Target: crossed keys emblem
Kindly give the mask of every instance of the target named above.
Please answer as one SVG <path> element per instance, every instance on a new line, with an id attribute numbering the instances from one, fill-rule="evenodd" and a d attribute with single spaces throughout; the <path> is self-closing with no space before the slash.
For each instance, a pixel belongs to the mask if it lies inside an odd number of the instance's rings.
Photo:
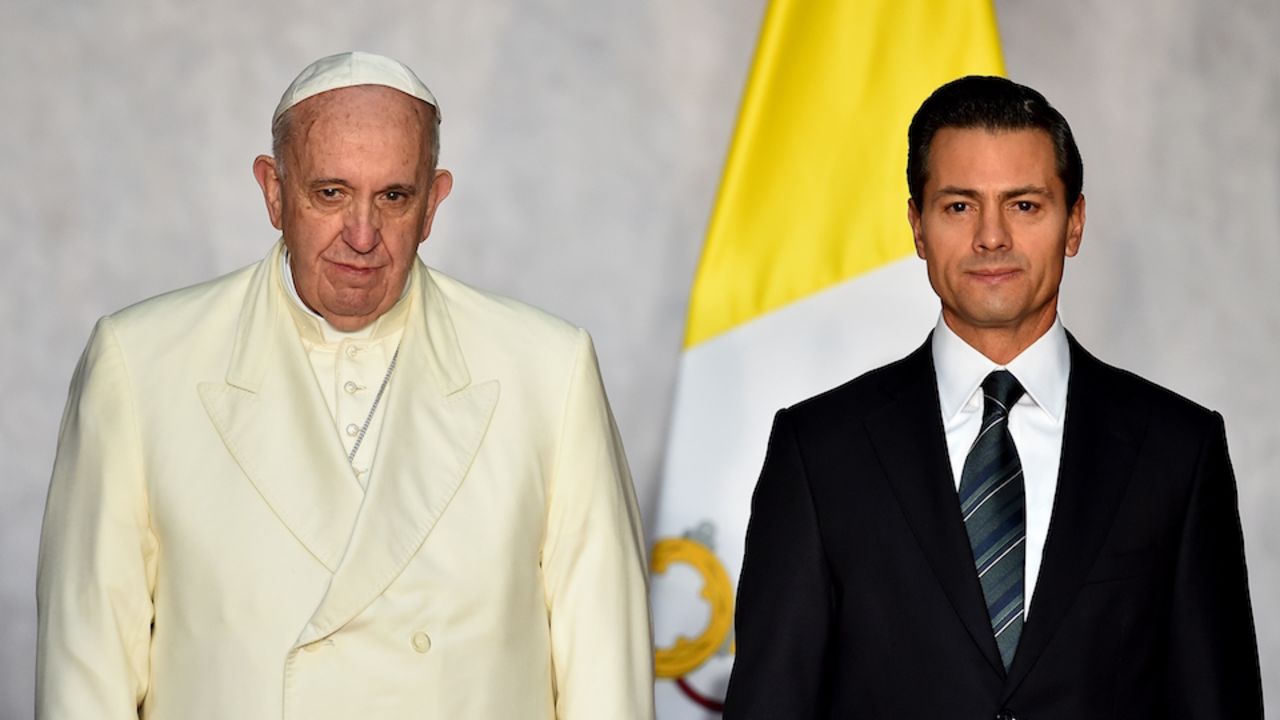
<path id="1" fill-rule="evenodd" d="M 675 680 L 682 691 L 693 701 L 710 709 L 720 710 L 720 702 L 702 696 L 683 679 L 724 649 L 732 631 L 734 595 L 733 585 L 723 565 L 710 546 L 714 527 L 709 523 L 704 523 L 695 530 L 687 533 L 682 537 L 671 537 L 658 540 L 651 550 L 650 568 L 653 575 L 663 575 L 672 564 L 682 563 L 696 571 L 702 579 L 702 587 L 699 595 L 708 605 L 710 610 L 708 623 L 696 637 L 677 636 L 672 646 L 657 648 L 655 658 L 655 672 L 658 677 Z M 729 655 L 734 652 L 733 642 L 729 641 L 727 650 Z"/>

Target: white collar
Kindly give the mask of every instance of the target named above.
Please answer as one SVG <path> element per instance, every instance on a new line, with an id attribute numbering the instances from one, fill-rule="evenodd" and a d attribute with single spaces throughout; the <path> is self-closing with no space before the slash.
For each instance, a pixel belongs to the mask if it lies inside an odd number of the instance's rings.
<path id="1" fill-rule="evenodd" d="M 1025 389 L 1028 397 L 1057 423 L 1062 423 L 1065 413 L 1070 364 L 1070 351 L 1065 330 L 1058 317 L 1045 333 L 1006 365 L 997 364 L 972 347 L 949 328 L 941 316 L 932 336 L 931 347 L 937 380 L 940 405 L 944 422 L 949 424 L 974 396 L 989 373 L 998 369 L 1008 369 Z"/>

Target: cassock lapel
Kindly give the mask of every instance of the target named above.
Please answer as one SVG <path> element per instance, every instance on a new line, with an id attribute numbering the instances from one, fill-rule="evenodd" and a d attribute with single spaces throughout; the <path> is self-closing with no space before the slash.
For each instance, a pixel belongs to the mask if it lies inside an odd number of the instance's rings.
<path id="1" fill-rule="evenodd" d="M 420 548 L 465 477 L 481 443 L 498 400 L 499 384 L 495 379 L 473 385 L 443 296 L 427 269 L 419 262 L 415 267 L 415 292 L 394 375 L 388 388 L 387 406 L 364 503 L 351 536 L 351 541 L 325 595 L 298 640 L 298 646 L 313 642 L 341 628 L 386 589 Z"/>
<path id="2" fill-rule="evenodd" d="M 924 345 L 901 362 L 895 377 L 888 379 L 885 389 L 893 399 L 867 422 L 867 428 L 894 493 L 920 546 L 960 620 L 995 671 L 1003 675 L 1004 671 L 975 569 L 948 459 L 930 343 L 927 339 Z"/>
<path id="3" fill-rule="evenodd" d="M 1150 417 L 1129 398 L 1120 398 L 1107 379 L 1113 371 L 1091 356 L 1068 334 L 1071 353 L 1071 365 L 1059 478 L 1040 571 L 1029 612 L 1006 685 L 1006 698 L 1012 694 L 1034 665 L 1054 635 L 1075 598 L 1114 521 L 1116 510 L 1129 484 Z"/>
<path id="4" fill-rule="evenodd" d="M 199 383 L 198 392 L 211 421 L 230 452 L 271 509 L 296 538 L 331 572 L 338 568 L 364 496 L 352 476 L 330 414 L 317 387 L 313 371 L 299 341 L 279 286 L 280 242 L 251 275 L 225 382 Z"/>

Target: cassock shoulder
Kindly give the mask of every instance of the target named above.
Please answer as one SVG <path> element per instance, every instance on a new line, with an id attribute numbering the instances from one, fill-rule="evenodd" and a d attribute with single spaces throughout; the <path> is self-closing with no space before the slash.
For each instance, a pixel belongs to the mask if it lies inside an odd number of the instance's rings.
<path id="1" fill-rule="evenodd" d="M 169 357 L 179 364 L 187 363 L 191 357 L 222 356 L 228 352 L 254 272 L 261 266 L 261 261 L 198 284 L 174 290 L 137 302 L 107 316 L 122 350 L 135 361 L 163 362 Z"/>
<path id="2" fill-rule="evenodd" d="M 491 378 L 501 382 L 504 400 L 515 401 L 529 408 L 556 408 L 569 391 L 574 375 L 581 364 L 588 363 L 590 375 L 598 373 L 593 345 L 587 332 L 559 317 L 519 301 L 478 289 L 436 270 L 428 268 L 429 277 L 439 293 L 434 298 L 442 300 L 472 381 Z M 429 312 L 428 321 L 437 316 Z"/>
<path id="3" fill-rule="evenodd" d="M 450 317 L 464 345 L 477 343 L 511 350 L 526 347 L 548 350 L 563 348 L 568 353 L 576 344 L 580 331 L 577 326 L 553 314 L 517 300 L 477 288 L 433 268 L 425 269 L 444 297 Z"/>

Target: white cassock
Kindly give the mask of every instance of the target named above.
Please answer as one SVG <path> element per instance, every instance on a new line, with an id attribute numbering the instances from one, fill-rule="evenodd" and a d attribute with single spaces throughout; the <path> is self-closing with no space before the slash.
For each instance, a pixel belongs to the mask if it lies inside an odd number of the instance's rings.
<path id="1" fill-rule="evenodd" d="M 587 333 L 526 305 L 477 291 L 416 263 L 408 295 L 367 336 L 339 340 L 374 361 L 362 370 L 333 358 L 333 371 L 323 370 L 284 283 L 279 243 L 264 261 L 229 276 L 140 303 L 100 321 L 75 373 L 61 431 L 39 552 L 38 718 L 297 718 L 651 718 L 651 654 L 641 527 L 627 467 Z M 359 421 L 387 348 L 398 347 L 397 365 L 355 460 L 346 427 Z M 344 400 L 345 377 L 363 387 Z"/>

